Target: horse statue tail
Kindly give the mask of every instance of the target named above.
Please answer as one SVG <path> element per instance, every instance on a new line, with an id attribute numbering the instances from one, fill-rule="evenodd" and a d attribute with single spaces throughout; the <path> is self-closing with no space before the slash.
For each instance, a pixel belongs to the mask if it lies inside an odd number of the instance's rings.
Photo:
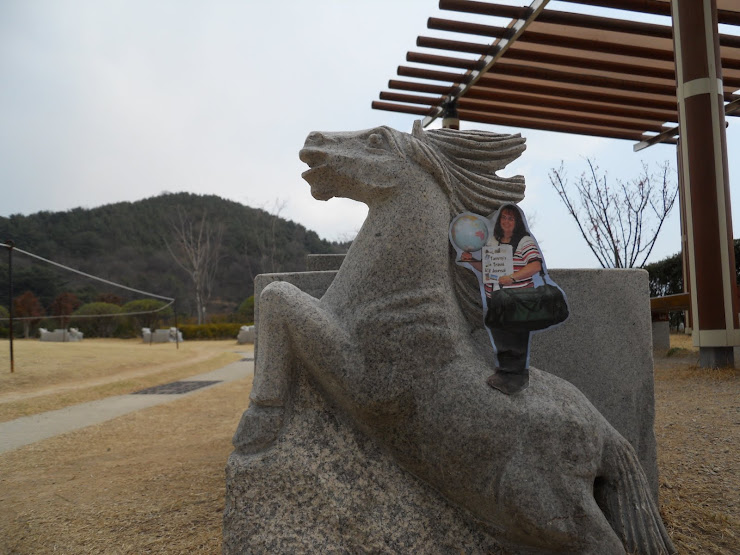
<path id="1" fill-rule="evenodd" d="M 677 553 L 664 526 L 657 506 L 649 492 L 647 479 L 632 446 L 620 434 L 613 434 L 606 445 L 602 462 L 602 471 L 594 486 L 594 497 L 612 528 L 622 541 L 627 553 L 638 553 L 648 555 L 671 555 Z"/>

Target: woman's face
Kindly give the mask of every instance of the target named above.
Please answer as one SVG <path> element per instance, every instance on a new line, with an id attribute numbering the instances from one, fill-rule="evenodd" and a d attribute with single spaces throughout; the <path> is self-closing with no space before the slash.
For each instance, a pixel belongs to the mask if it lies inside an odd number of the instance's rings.
<path id="1" fill-rule="evenodd" d="M 510 237 L 513 233 L 516 226 L 516 218 L 514 214 L 509 210 L 504 210 L 501 214 L 499 219 L 501 227 L 504 233 L 505 237 Z"/>

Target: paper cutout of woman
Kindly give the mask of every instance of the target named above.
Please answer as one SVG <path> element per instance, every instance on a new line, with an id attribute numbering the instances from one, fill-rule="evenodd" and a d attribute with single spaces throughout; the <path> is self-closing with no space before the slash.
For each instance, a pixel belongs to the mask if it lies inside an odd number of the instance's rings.
<path id="1" fill-rule="evenodd" d="M 457 263 L 473 269 L 479 280 L 485 315 L 492 293 L 500 288 L 507 290 L 533 288 L 543 284 L 546 278 L 548 284 L 555 285 L 547 276 L 543 257 L 540 248 L 528 228 L 524 214 L 516 205 L 506 204 L 487 219 L 471 213 L 462 214 L 453 220 L 450 230 L 450 238 L 457 251 Z M 508 395 L 524 390 L 529 384 L 529 346 L 532 332 L 502 328 L 493 329 L 486 325 L 496 355 L 497 365 L 495 372 L 487 380 L 488 385 Z M 459 231 L 464 224 L 472 225 L 487 225 L 486 241 L 459 241 Z M 473 231 L 477 239 L 482 239 L 481 233 Z M 463 217 L 468 219 L 460 222 Z"/>

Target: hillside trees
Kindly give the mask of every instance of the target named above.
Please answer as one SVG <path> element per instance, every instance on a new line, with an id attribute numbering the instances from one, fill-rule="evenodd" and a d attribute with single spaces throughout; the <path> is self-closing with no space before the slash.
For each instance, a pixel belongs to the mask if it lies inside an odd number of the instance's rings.
<path id="1" fill-rule="evenodd" d="M 254 294 L 243 301 L 239 306 L 237 313 L 239 318 L 241 322 L 248 323 L 254 322 L 254 306 L 255 302 Z"/>
<path id="2" fill-rule="evenodd" d="M 132 314 L 130 318 L 135 328 L 135 333 L 138 333 L 143 326 L 151 329 L 155 328 L 160 319 L 172 317 L 174 313 L 171 307 L 166 307 L 167 303 L 160 300 L 152 299 L 141 299 L 128 302 L 119 309 L 122 314 Z"/>
<path id="3" fill-rule="evenodd" d="M 110 316 L 121 312 L 121 307 L 115 304 L 103 302 L 94 302 L 81 305 L 73 314 L 81 318 L 75 318 L 76 327 L 83 333 L 85 337 L 108 337 L 112 336 L 121 319 Z"/>
<path id="4" fill-rule="evenodd" d="M 623 268 L 642 267 L 648 259 L 663 224 L 673 207 L 678 190 L 669 177 L 671 171 L 667 162 L 654 172 L 650 172 L 647 165 L 643 165 L 642 175 L 629 181 L 616 180 L 616 187 L 609 182 L 607 174 L 601 172 L 595 162 L 587 158 L 586 162 L 588 167 L 575 182 L 575 192 L 572 191 L 562 164 L 559 168 L 551 170 L 549 176 L 551 182 L 589 247 L 603 268 Z"/>
<path id="5" fill-rule="evenodd" d="M 9 327 L 9 312 L 7 308 L 1 305 L 0 306 L 0 337 L 7 337 L 7 331 Z"/>
<path id="6" fill-rule="evenodd" d="M 74 294 L 69 292 L 64 292 L 57 296 L 51 304 L 49 308 L 49 312 L 60 320 L 60 327 L 66 329 L 69 322 L 69 316 L 82 304 L 78 297 Z"/>
<path id="7" fill-rule="evenodd" d="M 261 209 L 253 208 L 215 196 L 179 193 L 161 195 L 134 202 L 123 202 L 93 208 L 0 217 L 0 240 L 13 239 L 17 247 L 71 267 L 130 287 L 177 299 L 178 310 L 193 316 L 197 315 L 197 305 L 190 277 L 172 258 L 162 238 L 170 233 L 171 222 L 179 210 L 196 216 L 206 213 L 224 227 L 218 268 L 214 277 L 209 312 L 234 312 L 240 303 L 253 293 L 253 276 L 271 271 L 300 271 L 305 269 L 305 258 L 308 253 L 322 254 L 346 252 L 347 245 L 328 242 L 303 226 Z M 13 261 L 14 287 L 16 291 L 30 290 L 39 298 L 43 306 L 48 306 L 62 292 L 73 292 L 84 303 L 96 302 L 99 294 L 110 289 L 83 276 L 75 275 L 17 254 Z M 0 259 L 0 284 L 7 283 L 7 265 Z M 124 302 L 135 298 L 126 293 L 116 290 Z"/>
<path id="8" fill-rule="evenodd" d="M 646 265 L 645 268 L 648 272 L 649 276 L 650 297 L 656 297 L 677 294 L 683 292 L 683 277 L 682 254 L 679 252 L 660 261 Z M 734 239 L 735 265 L 736 279 L 740 284 L 740 239 Z M 683 322 L 684 318 L 683 311 L 677 311 L 670 314 L 671 327 L 678 328 L 679 324 Z"/>
<path id="9" fill-rule="evenodd" d="M 108 303 L 120 306 L 124 304 L 124 299 L 120 296 L 113 293 L 101 293 L 97 295 L 95 302 L 99 302 Z"/>
<path id="10" fill-rule="evenodd" d="M 30 291 L 25 291 L 24 293 L 13 300 L 13 307 L 14 315 L 19 318 L 24 318 L 22 321 L 24 337 L 29 339 L 31 328 L 39 323 L 44 315 L 44 310 L 38 298 Z"/>
<path id="11" fill-rule="evenodd" d="M 649 274 L 650 295 L 653 297 L 677 294 L 683 292 L 683 280 L 682 257 L 680 252 L 660 261 L 646 265 L 645 268 Z M 734 239 L 735 264 L 736 280 L 740 284 L 740 239 Z"/>

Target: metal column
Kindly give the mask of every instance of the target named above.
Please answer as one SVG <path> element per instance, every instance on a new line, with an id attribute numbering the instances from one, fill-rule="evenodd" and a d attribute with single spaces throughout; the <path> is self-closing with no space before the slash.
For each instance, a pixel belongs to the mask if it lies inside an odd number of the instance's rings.
<path id="1" fill-rule="evenodd" d="M 740 344 L 734 255 L 721 66 L 719 47 L 716 0 L 671 0 L 680 132 L 680 165 L 686 213 L 687 255 L 689 273 L 686 280 L 690 285 L 694 344 L 700 348 L 700 363 L 702 367 L 734 365 L 733 346 Z"/>

